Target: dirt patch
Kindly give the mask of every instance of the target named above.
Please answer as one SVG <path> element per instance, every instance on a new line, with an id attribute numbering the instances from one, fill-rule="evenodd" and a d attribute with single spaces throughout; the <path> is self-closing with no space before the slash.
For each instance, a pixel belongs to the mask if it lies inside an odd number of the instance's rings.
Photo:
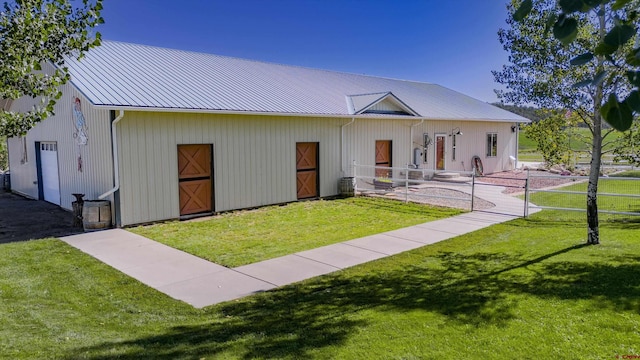
<path id="1" fill-rule="evenodd" d="M 57 237 L 80 233 L 83 233 L 82 229 L 72 227 L 73 217 L 72 213 L 52 204 L 42 201 L 31 200 L 11 193 L 0 190 L 0 243 L 5 243 L 52 237 Z"/>
<path id="2" fill-rule="evenodd" d="M 520 193 L 524 192 L 525 181 L 527 177 L 527 171 L 519 170 L 513 170 L 487 175 L 482 177 L 476 178 L 476 182 L 482 182 L 496 185 L 505 186 L 503 193 L 508 194 Z M 575 180 L 571 178 L 566 178 L 558 177 L 558 175 L 549 173 L 544 171 L 532 171 L 531 174 L 536 176 L 530 177 L 529 185 L 531 189 L 540 189 L 552 187 L 575 182 Z"/>

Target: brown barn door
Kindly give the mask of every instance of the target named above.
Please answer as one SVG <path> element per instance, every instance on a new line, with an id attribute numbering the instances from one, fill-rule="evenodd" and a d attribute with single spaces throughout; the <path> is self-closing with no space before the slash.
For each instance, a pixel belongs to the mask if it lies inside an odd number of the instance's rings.
<path id="1" fill-rule="evenodd" d="M 377 140 L 375 144 L 375 167 L 392 167 L 392 151 L 391 153 L 392 145 L 392 140 Z M 391 177 L 391 170 L 383 169 L 375 168 L 375 177 Z"/>
<path id="2" fill-rule="evenodd" d="M 213 183 L 212 178 L 212 146 L 208 144 L 178 145 L 178 163 L 179 185 L 179 194 L 180 216 L 208 212 L 212 212 L 212 187 Z"/>
<path id="3" fill-rule="evenodd" d="M 318 143 L 314 142 L 308 143 L 296 143 L 296 169 L 297 191 L 297 198 L 300 199 L 314 198 L 319 196 L 319 186 L 318 147 Z"/>
<path id="4" fill-rule="evenodd" d="M 436 156 L 435 162 L 436 166 L 436 170 L 445 170 L 445 146 L 446 136 L 444 135 L 436 135 L 436 152 L 435 156 Z"/>

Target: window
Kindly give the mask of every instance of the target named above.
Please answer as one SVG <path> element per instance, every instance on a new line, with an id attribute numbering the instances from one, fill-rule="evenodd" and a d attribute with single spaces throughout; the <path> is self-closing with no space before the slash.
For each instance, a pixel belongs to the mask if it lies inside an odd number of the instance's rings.
<path id="1" fill-rule="evenodd" d="M 452 161 L 455 161 L 456 159 L 456 134 L 452 135 Z"/>
<path id="2" fill-rule="evenodd" d="M 487 139 L 486 156 L 489 157 L 496 157 L 497 155 L 497 133 L 488 133 L 487 135 Z"/>

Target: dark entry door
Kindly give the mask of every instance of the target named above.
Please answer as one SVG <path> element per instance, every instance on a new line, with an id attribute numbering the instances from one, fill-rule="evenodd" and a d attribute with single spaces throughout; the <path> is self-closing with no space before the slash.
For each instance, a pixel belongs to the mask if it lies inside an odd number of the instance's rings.
<path id="1" fill-rule="evenodd" d="M 318 146 L 318 142 L 307 142 L 303 143 L 296 143 L 296 164 L 297 196 L 298 199 L 314 198 L 319 196 L 319 187 Z"/>
<path id="2" fill-rule="evenodd" d="M 436 135 L 436 170 L 445 170 L 445 143 L 446 139 L 445 135 Z"/>
<path id="3" fill-rule="evenodd" d="M 178 145 L 178 163 L 179 185 L 179 195 L 180 215 L 185 215 L 208 212 L 212 212 L 212 189 L 213 185 L 212 176 L 212 145 L 208 144 L 195 144 L 191 145 Z"/>
<path id="4" fill-rule="evenodd" d="M 392 167 L 392 140 L 377 140 L 375 146 L 375 163 L 376 167 Z M 391 177 L 391 170 L 384 169 L 380 169 L 376 168 L 375 173 L 375 177 Z"/>

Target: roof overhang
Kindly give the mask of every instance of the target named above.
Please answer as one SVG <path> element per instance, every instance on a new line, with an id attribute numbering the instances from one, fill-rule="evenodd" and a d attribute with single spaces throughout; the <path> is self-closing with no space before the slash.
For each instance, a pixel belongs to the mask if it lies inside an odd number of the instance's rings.
<path id="1" fill-rule="evenodd" d="M 479 119 L 457 118 L 428 117 L 422 116 L 414 116 L 391 114 L 332 114 L 326 113 L 322 114 L 312 113 L 295 113 L 273 112 L 262 112 L 252 111 L 230 110 L 206 109 L 174 108 L 152 107 L 129 106 L 100 104 L 92 104 L 95 108 L 109 110 L 117 110 L 143 112 L 154 112 L 193 113 L 231 115 L 246 115 L 269 116 L 301 117 L 318 118 L 335 118 L 378 119 L 401 120 L 408 120 L 412 121 L 419 120 L 444 121 L 460 121 L 483 122 L 527 123 L 531 121 L 526 119 L 522 120 L 512 119 Z"/>

